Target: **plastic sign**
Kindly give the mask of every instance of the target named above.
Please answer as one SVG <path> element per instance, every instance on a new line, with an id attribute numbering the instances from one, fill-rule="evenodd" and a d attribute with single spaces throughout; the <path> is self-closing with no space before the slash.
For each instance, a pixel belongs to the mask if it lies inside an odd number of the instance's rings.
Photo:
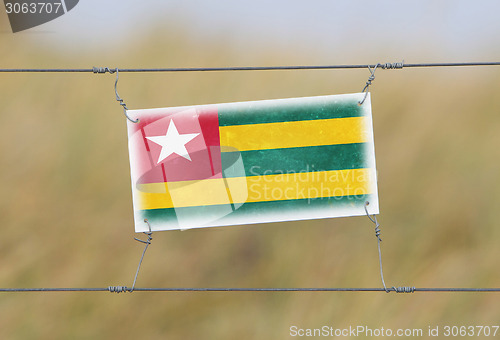
<path id="1" fill-rule="evenodd" d="M 153 231 L 324 218 L 365 215 L 364 204 L 369 200 L 371 213 L 378 213 L 378 200 L 370 96 L 359 106 L 365 94 L 340 95 L 300 98 L 128 111 L 128 115 L 139 123 L 128 122 L 129 150 L 136 232 L 148 231 L 147 219 Z"/>

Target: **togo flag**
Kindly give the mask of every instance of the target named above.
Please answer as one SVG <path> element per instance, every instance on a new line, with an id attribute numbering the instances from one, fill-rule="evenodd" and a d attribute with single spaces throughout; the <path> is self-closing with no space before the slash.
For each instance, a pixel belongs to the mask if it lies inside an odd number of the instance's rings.
<path id="1" fill-rule="evenodd" d="M 129 151 L 136 232 L 148 231 L 147 220 L 153 231 L 338 217 L 364 215 L 364 202 L 369 202 L 369 213 L 378 214 L 378 200 L 370 97 L 369 93 L 363 104 L 359 105 L 365 94 L 352 94 L 258 101 L 157 109 L 129 110 L 128 115 L 139 123 L 128 122 Z"/>

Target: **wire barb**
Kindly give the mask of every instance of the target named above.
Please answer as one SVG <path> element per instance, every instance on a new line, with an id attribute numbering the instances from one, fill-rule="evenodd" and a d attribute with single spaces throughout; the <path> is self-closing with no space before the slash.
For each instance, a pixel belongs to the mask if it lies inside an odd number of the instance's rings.
<path id="1" fill-rule="evenodd" d="M 125 102 L 124 104 L 124 101 L 119 95 L 117 91 L 117 86 L 119 78 L 119 69 L 117 68 L 101 67 L 96 67 L 94 66 L 91 71 L 95 74 L 103 74 L 108 73 L 112 74 L 116 73 L 116 78 L 114 86 L 115 94 L 116 99 L 123 108 L 124 112 L 124 114 L 128 120 L 134 123 L 140 122 L 139 121 L 139 119 L 134 120 L 129 117 L 127 113 L 128 108 L 127 107 Z"/>
<path id="2" fill-rule="evenodd" d="M 125 286 L 109 286 L 108 289 L 109 292 L 116 293 L 120 294 L 119 293 L 131 291 Z"/>
<path id="3" fill-rule="evenodd" d="M 371 217 L 368 211 L 367 207 L 370 203 L 366 200 L 364 207 L 366 214 L 371 222 L 375 224 L 375 235 L 377 238 L 378 251 L 379 259 L 380 275 L 384 290 L 388 293 L 392 291 L 399 293 L 411 293 L 415 292 L 416 288 L 414 287 L 396 287 L 392 286 L 391 288 L 387 288 L 385 282 L 383 272 L 382 260 L 381 249 L 380 243 L 382 242 L 380 235 L 381 233 L 380 226 L 374 213 Z"/>
<path id="4" fill-rule="evenodd" d="M 136 238 L 133 239 L 137 241 L 145 244 L 145 248 L 144 249 L 137 268 L 132 286 L 133 287 L 129 288 L 126 286 L 109 286 L 107 290 L 110 292 L 115 293 L 129 292 L 131 293 L 134 291 L 139 272 L 146 252 L 148 247 L 151 243 L 152 239 L 152 232 L 151 227 L 147 219 L 144 219 L 144 221 L 148 226 L 149 231 L 147 232 L 142 232 L 147 236 L 147 240 L 143 240 Z"/>
<path id="5" fill-rule="evenodd" d="M 368 67 L 369 70 L 371 74 L 366 82 L 366 83 L 362 91 L 362 93 L 366 93 L 365 94 L 363 98 L 358 104 L 361 105 L 364 103 L 367 97 L 369 90 L 368 92 L 369 87 L 372 83 L 372 82 L 375 78 L 375 72 L 378 66 L 382 64 L 376 64 L 373 69 L 369 66 Z"/>
<path id="6" fill-rule="evenodd" d="M 125 115 L 127 119 L 133 123 L 138 123 L 139 121 L 139 119 L 134 120 L 129 117 L 127 113 L 128 108 L 127 107 L 123 100 L 119 95 L 117 91 L 117 86 L 119 78 L 119 70 L 117 67 L 116 69 L 112 71 L 107 68 L 104 69 L 106 69 L 111 73 L 117 72 L 116 73 L 116 78 L 114 87 L 115 91 L 116 99 L 123 108 L 124 112 L 124 116 Z"/>
<path id="7" fill-rule="evenodd" d="M 152 233 L 151 226 L 147 219 L 144 219 L 144 221 L 148 226 L 149 231 L 147 232 L 142 232 L 147 236 L 147 240 L 145 241 L 137 238 L 133 238 L 137 241 L 145 244 L 145 248 L 144 249 L 139 263 L 137 268 L 132 287 L 128 291 L 132 293 L 134 290 L 139 272 L 141 266 L 146 252 L 148 247 L 151 243 L 152 239 Z"/>
<path id="8" fill-rule="evenodd" d="M 405 66 L 404 64 L 404 60 L 401 62 L 389 63 L 379 64 L 379 67 L 383 69 L 401 69 Z"/>
<path id="9" fill-rule="evenodd" d="M 411 287 L 392 287 L 392 290 L 396 292 L 397 293 L 414 293 L 416 288 L 413 286 Z"/>
<path id="10" fill-rule="evenodd" d="M 94 74 L 103 74 L 108 73 L 112 74 L 116 72 L 119 69 L 111 69 L 107 67 L 93 67 L 92 70 Z"/>
<path id="11" fill-rule="evenodd" d="M 376 215 L 371 215 L 373 216 L 372 218 L 368 212 L 367 206 L 369 205 L 369 201 L 366 201 L 364 207 L 366 214 L 370 220 L 371 222 L 375 224 L 375 235 L 377 238 L 378 249 L 379 259 L 380 275 L 384 290 L 388 293 L 391 291 L 386 287 L 386 286 L 383 273 L 382 261 L 381 248 L 380 244 L 382 241 L 380 234 L 381 234 L 380 225 L 377 220 Z"/>
<path id="12" fill-rule="evenodd" d="M 373 84 L 372 83 L 375 78 L 375 72 L 377 68 L 388 69 L 401 69 L 405 66 L 404 63 L 404 59 L 402 62 L 388 63 L 378 63 L 373 66 L 373 69 L 371 65 L 367 65 L 368 68 L 371 74 L 366 82 L 364 87 L 361 93 L 365 93 L 363 99 L 357 104 L 361 105 L 364 103 L 367 97 L 369 90 L 369 86 Z"/>

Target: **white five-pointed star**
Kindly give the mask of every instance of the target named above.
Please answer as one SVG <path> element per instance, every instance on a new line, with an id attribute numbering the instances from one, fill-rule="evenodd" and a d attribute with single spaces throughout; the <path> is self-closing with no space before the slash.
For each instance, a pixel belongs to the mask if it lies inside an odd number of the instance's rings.
<path id="1" fill-rule="evenodd" d="M 183 134 L 179 134 L 173 120 L 171 120 L 166 134 L 165 136 L 159 136 L 145 137 L 148 139 L 162 147 L 157 164 L 166 159 L 170 155 L 174 153 L 185 158 L 191 162 L 191 159 L 185 145 L 186 144 L 197 136 L 199 135 L 199 133 Z"/>

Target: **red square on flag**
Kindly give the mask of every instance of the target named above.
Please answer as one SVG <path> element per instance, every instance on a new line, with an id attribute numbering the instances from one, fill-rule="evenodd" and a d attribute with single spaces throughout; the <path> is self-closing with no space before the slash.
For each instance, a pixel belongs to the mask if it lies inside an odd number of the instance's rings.
<path id="1" fill-rule="evenodd" d="M 221 162 L 217 110 L 206 110 L 202 112 L 197 112 L 193 109 L 183 111 L 175 112 L 158 117 L 152 113 L 150 117 L 142 118 L 140 122 L 134 125 L 135 131 L 132 137 L 135 141 L 134 146 L 139 149 L 140 160 L 138 166 L 140 173 L 136 184 L 199 180 L 221 176 Z"/>

